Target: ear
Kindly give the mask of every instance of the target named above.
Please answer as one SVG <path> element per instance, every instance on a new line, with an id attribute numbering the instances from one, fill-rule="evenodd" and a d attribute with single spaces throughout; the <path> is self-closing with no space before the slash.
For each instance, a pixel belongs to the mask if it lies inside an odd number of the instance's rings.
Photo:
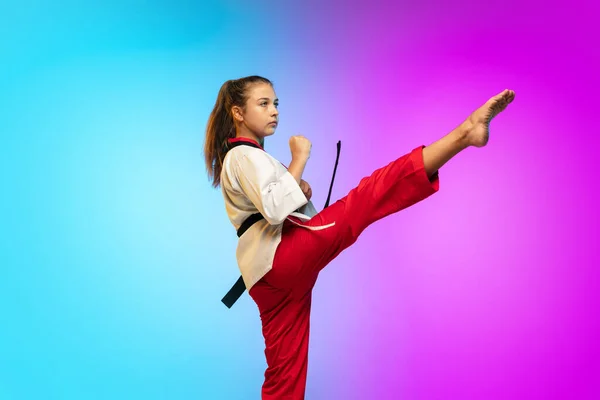
<path id="1" fill-rule="evenodd" d="M 242 109 L 238 106 L 233 106 L 232 109 L 232 113 L 234 120 L 238 122 L 242 122 L 243 120 Z"/>

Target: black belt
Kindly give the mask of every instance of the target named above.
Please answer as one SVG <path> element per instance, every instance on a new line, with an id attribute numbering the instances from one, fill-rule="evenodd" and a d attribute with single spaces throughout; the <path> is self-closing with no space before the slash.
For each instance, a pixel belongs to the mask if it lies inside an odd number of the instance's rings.
<path id="1" fill-rule="evenodd" d="M 239 299 L 246 289 L 242 275 L 238 279 L 221 301 L 229 308 L 231 308 L 235 302 Z M 257 213 L 251 215 L 245 220 L 243 222 L 237 232 L 237 236 L 240 237 L 254 224 L 264 218 L 263 214 Z M 341 147 L 341 141 L 338 141 L 337 146 L 337 155 L 332 178 L 327 199 L 324 208 L 327 208 L 329 205 L 332 188 L 338 164 Z"/>
<path id="2" fill-rule="evenodd" d="M 240 276 L 236 282 L 223 298 L 222 301 L 228 308 L 231 308 L 234 303 L 239 299 L 246 289 L 242 276 Z M 251 215 L 242 223 L 240 227 L 237 231 L 237 236 L 241 237 L 243 233 L 247 231 L 253 224 L 264 218 L 263 214 L 257 213 Z"/>

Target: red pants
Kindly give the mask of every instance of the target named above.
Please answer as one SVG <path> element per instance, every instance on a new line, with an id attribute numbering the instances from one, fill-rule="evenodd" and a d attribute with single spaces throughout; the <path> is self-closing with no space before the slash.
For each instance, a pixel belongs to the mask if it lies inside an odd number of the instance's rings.
<path id="1" fill-rule="evenodd" d="M 430 181 L 424 169 L 422 154 L 423 145 L 384 167 L 377 170 L 370 176 L 362 179 L 357 187 L 351 190 L 347 195 L 319 213 L 303 225 L 316 226 L 329 224 L 335 221 L 335 225 L 326 229 L 315 231 L 300 227 L 286 220 L 283 227 L 282 238 L 276 252 L 272 270 L 253 286 L 249 292 L 259 308 L 266 347 L 265 352 L 268 367 L 265 373 L 265 379 L 262 389 L 262 400 L 304 400 L 307 372 L 310 315 L 312 289 L 321 270 L 341 252 L 355 242 L 364 229 L 377 220 L 410 206 L 428 197 L 439 189 L 439 180 L 437 173 Z"/>

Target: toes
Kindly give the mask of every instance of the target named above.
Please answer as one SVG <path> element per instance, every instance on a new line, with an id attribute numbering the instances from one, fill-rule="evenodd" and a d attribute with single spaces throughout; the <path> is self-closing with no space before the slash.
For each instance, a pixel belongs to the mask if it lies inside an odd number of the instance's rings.
<path id="1" fill-rule="evenodd" d="M 505 99 L 506 99 L 508 103 L 512 102 L 515 96 L 515 92 L 507 89 Z"/>
<path id="2" fill-rule="evenodd" d="M 507 89 L 506 89 L 498 95 L 496 96 L 499 103 L 504 107 L 505 107 L 514 100 L 514 91 Z"/>

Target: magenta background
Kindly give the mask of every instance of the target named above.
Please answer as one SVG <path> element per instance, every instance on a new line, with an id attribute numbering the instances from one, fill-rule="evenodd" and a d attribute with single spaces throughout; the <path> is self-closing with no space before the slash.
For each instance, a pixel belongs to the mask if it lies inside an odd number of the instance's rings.
<path id="1" fill-rule="evenodd" d="M 516 101 L 492 123 L 490 144 L 485 149 L 470 149 L 441 170 L 441 192 L 420 204 L 369 228 L 355 246 L 344 253 L 322 274 L 314 296 L 308 398 L 409 399 L 600 399 L 598 276 L 598 195 L 596 169 L 598 135 L 596 102 L 598 86 L 597 6 L 578 2 L 556 4 L 509 1 L 499 3 L 426 1 L 417 3 L 367 2 L 362 5 L 331 2 L 310 14 L 313 43 L 323 55 L 329 80 L 320 87 L 318 102 L 327 97 L 331 106 L 312 111 L 322 112 L 327 139 L 316 138 L 323 159 L 333 160 L 335 139 L 342 139 L 343 147 L 335 194 L 342 195 L 373 169 L 420 144 L 428 144 L 456 126 L 471 110 L 504 88 L 516 90 Z M 330 165 L 306 173 L 326 188 Z"/>

